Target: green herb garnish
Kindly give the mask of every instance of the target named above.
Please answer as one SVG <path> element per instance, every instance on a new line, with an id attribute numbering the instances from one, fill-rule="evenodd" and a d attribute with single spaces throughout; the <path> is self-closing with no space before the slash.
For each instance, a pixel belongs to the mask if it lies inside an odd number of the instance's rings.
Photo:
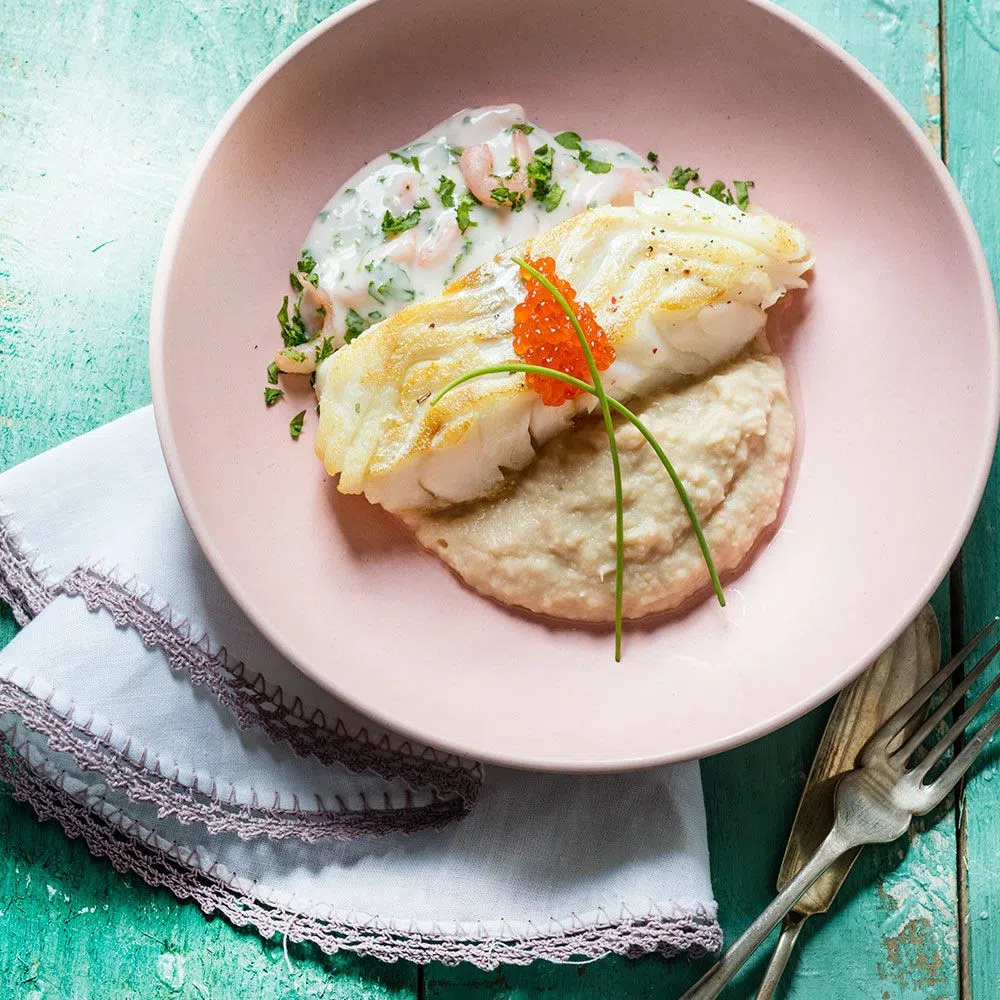
<path id="1" fill-rule="evenodd" d="M 678 165 L 673 168 L 667 182 L 669 187 L 676 189 L 685 189 L 689 183 L 699 180 L 698 168 L 683 167 Z"/>
<path id="2" fill-rule="evenodd" d="M 425 210 L 430 208 L 430 204 L 426 197 L 421 197 L 418 201 L 414 203 L 414 209 L 419 210 Z"/>
<path id="3" fill-rule="evenodd" d="M 450 157 L 453 161 L 457 161 L 461 156 L 464 151 L 464 147 L 460 146 L 445 146 Z"/>
<path id="4" fill-rule="evenodd" d="M 552 183 L 553 163 L 554 151 L 546 144 L 535 150 L 533 159 L 526 165 L 526 173 L 529 183 L 533 187 L 533 198 L 540 202 L 547 212 L 552 212 L 559 204 L 564 194 L 564 190 L 560 185 Z"/>
<path id="5" fill-rule="evenodd" d="M 501 180 L 499 184 L 491 192 L 491 199 L 500 205 L 508 203 L 512 211 L 521 211 L 525 203 L 525 195 L 521 192 L 514 192 L 507 188 L 506 184 Z"/>
<path id="6" fill-rule="evenodd" d="M 390 210 L 386 210 L 381 223 L 381 229 L 386 236 L 394 236 L 413 228 L 420 222 L 420 211 L 415 208 L 411 211 L 402 216 L 393 216 Z"/>
<path id="7" fill-rule="evenodd" d="M 289 281 L 291 286 L 296 293 L 301 293 L 303 290 L 303 285 L 298 273 L 298 272 L 292 270 L 289 274 Z"/>
<path id="8" fill-rule="evenodd" d="M 372 324 L 352 308 L 348 308 L 345 318 L 346 330 L 344 339 L 346 343 L 350 343 L 365 331 Z"/>
<path id="9" fill-rule="evenodd" d="M 548 212 L 552 212 L 560 203 L 564 195 L 564 189 L 557 183 L 551 185 L 541 201 L 543 208 Z"/>
<path id="10" fill-rule="evenodd" d="M 554 137 L 554 141 L 564 148 L 577 151 L 582 150 L 582 141 L 580 135 L 572 131 L 564 131 Z"/>
<path id="11" fill-rule="evenodd" d="M 646 155 L 646 159 L 652 164 L 654 170 L 658 170 L 658 164 L 659 158 L 658 154 L 652 151 L 648 151 Z"/>
<path id="12" fill-rule="evenodd" d="M 324 360 L 332 355 L 334 350 L 332 337 L 324 337 L 322 342 L 315 350 L 315 361 L 317 365 Z"/>
<path id="13" fill-rule="evenodd" d="M 389 154 L 390 158 L 410 165 L 418 172 L 422 172 L 418 156 L 415 155 L 407 156 L 392 150 Z"/>
<path id="14" fill-rule="evenodd" d="M 272 385 L 278 384 L 280 370 L 276 362 L 271 362 L 267 368 L 267 374 L 268 382 Z"/>
<path id="15" fill-rule="evenodd" d="M 595 160 L 590 152 L 586 150 L 581 150 L 578 158 L 580 163 L 582 163 L 587 171 L 597 174 L 609 173 L 612 169 L 612 164 L 604 161 Z"/>
<path id="16" fill-rule="evenodd" d="M 439 184 L 435 191 L 438 195 L 442 205 L 445 207 L 454 207 L 454 199 L 455 181 L 445 175 L 441 175 L 439 179 Z"/>
<path id="17" fill-rule="evenodd" d="M 534 126 L 527 123 L 519 122 L 511 126 L 512 131 L 518 131 L 526 135 L 530 135 L 535 130 Z"/>
<path id="18" fill-rule="evenodd" d="M 744 211 L 748 208 L 749 202 L 749 194 L 748 189 L 754 186 L 753 180 L 734 180 L 733 184 L 736 194 L 736 203 L 739 208 Z"/>
<path id="19" fill-rule="evenodd" d="M 606 395 L 590 346 L 575 314 L 564 297 L 550 280 L 521 258 L 514 256 L 513 262 L 536 278 L 549 292 L 572 323 L 591 373 L 592 385 L 560 371 L 542 366 L 522 364 L 508 364 L 485 367 L 468 372 L 454 380 L 430 398 L 430 406 L 435 405 L 445 394 L 466 381 L 484 375 L 505 372 L 533 373 L 558 379 L 595 396 L 600 404 L 608 437 L 615 483 L 616 509 L 616 587 L 615 660 L 621 661 L 621 648 L 624 554 L 623 505 L 620 466 L 610 409 L 614 409 L 636 427 L 652 447 L 669 475 L 687 513 L 695 533 L 717 597 L 721 606 L 725 606 L 725 597 L 696 512 L 684 486 L 654 436 L 638 417 L 622 404 Z"/>
<path id="20" fill-rule="evenodd" d="M 283 342 L 286 347 L 292 347 L 306 343 L 312 338 L 306 329 L 299 314 L 297 306 L 291 319 L 288 313 L 289 296 L 284 296 L 277 317 L 281 330 Z"/>
<path id="21" fill-rule="evenodd" d="M 289 361 L 295 363 L 302 363 L 306 361 L 306 356 L 303 352 L 293 348 L 286 348 L 280 354 Z"/>
<path id="22" fill-rule="evenodd" d="M 271 407 L 277 403 L 284 395 L 284 390 L 270 386 L 264 388 L 264 399 L 267 407 Z"/>
<path id="23" fill-rule="evenodd" d="M 452 266 L 451 272 L 454 276 L 462 260 L 469 254 L 473 247 L 473 241 L 467 237 L 466 237 L 461 251 L 457 254 Z"/>
<path id="24" fill-rule="evenodd" d="M 303 428 L 305 415 L 306 411 L 304 409 L 293 417 L 289 424 L 289 432 L 292 439 L 297 440 L 301 434 Z"/>
<path id="25" fill-rule="evenodd" d="M 467 193 L 460 200 L 456 208 L 456 219 L 459 230 L 463 234 L 470 228 L 478 225 L 478 223 L 471 219 L 469 214 L 471 209 L 477 202 L 471 195 Z"/>

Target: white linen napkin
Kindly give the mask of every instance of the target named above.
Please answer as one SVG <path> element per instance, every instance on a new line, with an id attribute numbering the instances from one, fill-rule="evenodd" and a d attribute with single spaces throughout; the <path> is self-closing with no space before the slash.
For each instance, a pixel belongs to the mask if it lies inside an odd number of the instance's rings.
<path id="1" fill-rule="evenodd" d="M 0 595 L 23 627 L 0 656 L 0 777 L 44 819 L 52 818 L 113 865 L 259 931 L 394 960 L 472 962 L 479 966 L 654 951 L 695 956 L 722 945 L 710 883 L 702 793 L 697 762 L 618 775 L 580 776 L 529 773 L 478 764 L 415 743 L 365 720 L 298 672 L 259 635 L 221 586 L 198 549 L 172 492 L 148 407 L 0 474 Z"/>

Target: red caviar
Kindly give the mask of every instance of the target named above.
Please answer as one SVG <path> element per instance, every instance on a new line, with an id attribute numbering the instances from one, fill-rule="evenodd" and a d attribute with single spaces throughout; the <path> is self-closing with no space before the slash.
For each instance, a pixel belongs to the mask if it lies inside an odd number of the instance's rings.
<path id="1" fill-rule="evenodd" d="M 576 332 L 569 318 L 549 291 L 533 275 L 521 270 L 527 289 L 526 298 L 514 309 L 513 345 L 517 356 L 527 363 L 552 368 L 591 383 L 590 372 Z M 592 352 L 599 372 L 607 369 L 615 359 L 615 352 L 604 329 L 597 323 L 590 305 L 576 303 L 576 293 L 570 284 L 556 275 L 554 258 L 547 257 L 536 260 L 525 259 L 549 279 L 565 298 L 577 318 Z M 526 375 L 527 386 L 540 394 L 545 405 L 559 405 L 581 393 L 580 389 L 555 379 L 531 373 Z"/>

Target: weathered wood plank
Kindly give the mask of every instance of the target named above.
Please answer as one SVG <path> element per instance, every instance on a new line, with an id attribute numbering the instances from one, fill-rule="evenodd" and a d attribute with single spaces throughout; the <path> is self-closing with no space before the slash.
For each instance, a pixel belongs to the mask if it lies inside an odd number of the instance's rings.
<path id="1" fill-rule="evenodd" d="M 0 4 L 0 335 L 0 469 L 148 402 L 147 318 L 153 270 L 169 211 L 193 158 L 216 121 L 247 82 L 292 39 L 337 8 L 344 0 L 301 0 L 297 3 L 220 4 L 198 0 L 154 4 L 140 0 L 67 0 L 54 9 L 50 3 L 3 0 Z M 317 997 L 416 997 L 417 970 L 346 956 L 326 957 L 312 947 L 290 946 L 288 966 L 280 944 L 262 940 L 130 878 L 124 879 L 49 822 L 40 826 L 29 809 L 0 792 L 0 995 L 22 997 Z M 0 611 L 0 644 L 13 634 L 13 621 Z"/>
<path id="2" fill-rule="evenodd" d="M 1000 5 L 994 0 L 946 0 L 947 130 L 949 165 L 975 221 L 996 282 L 1000 269 L 1000 132 L 996 110 L 1000 104 Z M 997 996 L 1000 961 L 1000 868 L 997 863 L 1000 825 L 1000 788 L 994 778 L 999 759 L 994 738 L 992 752 L 967 781 L 961 831 L 967 872 L 967 890 L 962 927 L 968 949 L 963 999 Z M 983 502 L 963 551 L 966 633 L 970 633 L 1000 609 L 1000 548 L 996 534 L 1000 512 L 1000 467 L 995 461 Z"/>

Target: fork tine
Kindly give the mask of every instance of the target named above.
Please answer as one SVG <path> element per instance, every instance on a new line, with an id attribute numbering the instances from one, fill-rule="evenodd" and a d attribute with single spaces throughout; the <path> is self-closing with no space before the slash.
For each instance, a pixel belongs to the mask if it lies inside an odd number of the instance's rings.
<path id="1" fill-rule="evenodd" d="M 900 749 L 894 752 L 892 756 L 904 763 L 935 729 L 957 703 L 968 691 L 1000 650 L 1000 642 L 998 642 L 983 656 L 973 669 L 958 683 L 935 711 L 907 741 Z M 968 719 L 963 724 L 963 728 L 972 719 Z M 949 733 L 942 740 L 946 740 Z M 939 753 L 936 759 L 941 758 Z"/>
<path id="2" fill-rule="evenodd" d="M 932 748 L 918 766 L 913 769 L 913 773 L 923 779 L 981 711 L 1000 687 L 1000 674 L 998 674 Z M 1000 647 L 998 643 L 984 660 L 992 660 Z M 977 671 L 983 665 L 979 664 Z"/>
<path id="3" fill-rule="evenodd" d="M 992 736 L 1000 726 L 1000 709 L 998 709 L 963 748 L 955 758 L 935 781 L 925 787 L 926 792 L 930 793 L 929 804 L 922 811 L 928 811 L 941 802 L 971 765 Z"/>
<path id="4" fill-rule="evenodd" d="M 884 752 L 891 742 L 966 658 L 984 637 L 998 625 L 1000 618 L 995 617 L 960 651 L 931 678 L 906 702 L 872 735 L 859 754 L 859 762 L 874 754 L 879 757 Z"/>

